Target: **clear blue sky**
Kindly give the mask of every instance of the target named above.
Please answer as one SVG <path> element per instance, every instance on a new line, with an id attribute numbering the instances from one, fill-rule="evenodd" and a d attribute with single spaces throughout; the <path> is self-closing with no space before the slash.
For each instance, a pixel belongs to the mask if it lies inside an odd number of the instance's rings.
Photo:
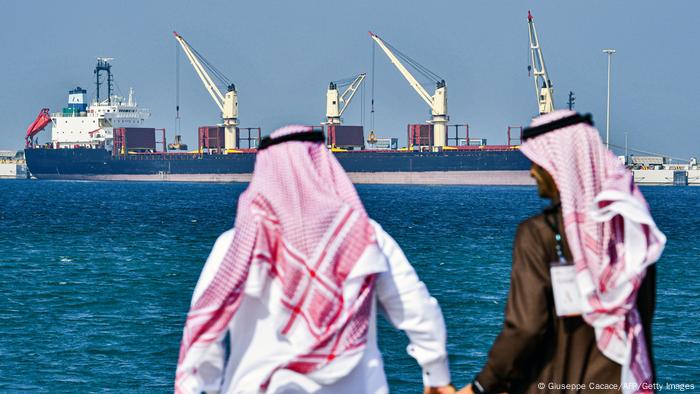
<path id="1" fill-rule="evenodd" d="M 100 2 L 13 1 L 4 3 L 0 19 L 2 59 L 0 66 L 0 149 L 22 148 L 25 129 L 43 106 L 58 112 L 66 103 L 68 90 L 79 85 L 94 95 L 93 72 L 96 56 L 112 56 L 116 84 L 124 95 L 134 86 L 139 104 L 152 110 L 149 126 L 166 128 L 171 139 L 175 125 L 175 41 L 171 32 L 176 29 L 201 53 L 234 81 L 239 91 L 240 124 L 244 127 L 262 126 L 264 134 L 290 121 L 316 125 L 324 119 L 327 82 L 371 70 L 371 43 L 369 29 L 447 80 L 451 122 L 469 123 L 474 136 L 488 138 L 489 143 L 504 143 L 507 125 L 527 124 L 536 111 L 532 82 L 528 75 L 527 10 L 532 9 L 555 92 L 555 106 L 564 108 L 569 90 L 576 91 L 576 110 L 592 113 L 602 132 L 605 125 L 606 57 L 600 50 L 611 47 L 618 51 L 613 60 L 612 142 L 624 146 L 624 131 L 629 133 L 629 146 L 683 158 L 700 155 L 700 142 L 697 111 L 700 82 L 700 42 L 697 31 L 700 3 L 693 1 L 598 1 L 430 1 L 168 1 Z M 399 137 L 404 145 L 406 124 L 424 122 L 429 116 L 427 107 L 391 65 L 383 53 L 377 51 L 375 79 L 375 121 L 377 135 Z M 195 144 L 197 126 L 219 122 L 219 113 L 183 55 L 180 72 L 182 133 L 186 143 Z M 344 116 L 346 124 L 361 124 L 361 101 L 359 96 Z M 365 127 L 369 130 L 369 81 L 367 77 Z"/>

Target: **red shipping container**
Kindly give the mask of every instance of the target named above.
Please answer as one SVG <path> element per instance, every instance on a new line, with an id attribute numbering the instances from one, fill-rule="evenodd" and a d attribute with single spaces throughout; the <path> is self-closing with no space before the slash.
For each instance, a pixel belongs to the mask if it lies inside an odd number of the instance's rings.
<path id="1" fill-rule="evenodd" d="M 409 146 L 432 146 L 434 142 L 434 128 L 432 124 L 409 124 L 408 127 L 408 138 L 407 138 Z"/>
<path id="2" fill-rule="evenodd" d="M 357 148 L 364 149 L 364 134 L 362 126 L 354 126 L 332 125 L 328 127 L 329 133 L 328 131 L 329 144 L 338 148 L 346 149 L 347 148 Z"/>
<path id="3" fill-rule="evenodd" d="M 155 128 L 118 128 L 114 130 L 115 136 L 115 142 L 118 141 L 121 146 L 125 147 L 127 151 L 144 152 L 155 152 L 156 148 Z"/>
<path id="4" fill-rule="evenodd" d="M 201 126 L 198 130 L 198 145 L 200 151 L 204 149 L 216 152 L 217 153 L 222 153 L 225 148 L 225 130 L 223 126 Z"/>

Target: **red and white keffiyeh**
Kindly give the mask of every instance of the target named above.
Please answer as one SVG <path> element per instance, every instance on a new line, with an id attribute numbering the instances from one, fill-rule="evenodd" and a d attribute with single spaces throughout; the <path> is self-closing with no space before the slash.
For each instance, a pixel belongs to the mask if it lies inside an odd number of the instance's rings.
<path id="1" fill-rule="evenodd" d="M 523 142 L 521 150 L 531 160 L 546 170 L 553 178 L 559 190 L 566 237 L 577 271 L 577 282 L 586 302 L 583 318 L 595 329 L 598 347 L 608 358 L 622 365 L 623 392 L 645 392 L 652 379 L 652 371 L 639 314 L 636 308 L 636 295 L 649 265 L 657 261 L 667 240 L 655 225 L 646 202 L 633 180 L 632 175 L 602 143 L 597 130 L 588 124 L 580 123 L 537 136 Z M 531 126 L 541 125 L 575 114 L 571 111 L 561 110 L 536 118 Z"/>
<path id="2" fill-rule="evenodd" d="M 351 182 L 338 162 L 322 143 L 291 141 L 271 146 L 257 153 L 254 173 L 250 185 L 240 197 L 238 203 L 234 240 L 213 280 L 191 307 L 184 329 L 176 375 L 175 393 L 199 391 L 197 366 L 211 344 L 221 340 L 243 297 L 245 284 L 249 274 L 263 276 L 281 286 L 283 315 L 278 317 L 279 333 L 295 345 L 300 352 L 274 370 L 284 369 L 307 375 L 334 361 L 334 375 L 338 378 L 353 368 L 361 356 L 367 339 L 375 274 L 382 271 L 381 265 L 363 270 L 364 278 L 349 297 L 344 282 L 359 260 L 366 261 L 369 254 L 377 258 L 380 254 L 369 219 Z M 312 128 L 303 126 L 287 126 L 272 134 L 273 139 L 287 134 L 310 132 Z M 272 376 L 259 389 L 264 391 Z M 237 338 L 231 338 L 233 347 Z"/>

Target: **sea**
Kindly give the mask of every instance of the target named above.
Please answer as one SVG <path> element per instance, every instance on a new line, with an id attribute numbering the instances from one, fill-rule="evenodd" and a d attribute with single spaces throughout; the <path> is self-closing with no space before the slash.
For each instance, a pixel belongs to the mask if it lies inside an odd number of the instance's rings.
<path id="1" fill-rule="evenodd" d="M 227 184 L 84 182 L 9 180 L 0 183 L 0 392 L 171 392 L 183 325 L 194 286 L 215 239 L 234 224 L 237 198 L 247 185 Z M 547 203 L 539 198 L 534 187 L 425 186 L 359 185 L 358 190 L 369 214 L 396 239 L 433 296 L 439 301 L 447 324 L 449 358 L 453 381 L 459 387 L 469 383 L 485 362 L 491 344 L 501 328 L 509 280 L 513 236 L 518 223 L 540 211 Z M 700 187 L 647 187 L 642 189 L 660 229 L 668 236 L 667 248 L 658 264 L 657 307 L 653 324 L 655 360 L 660 384 L 692 384 L 700 392 Z M 406 354 L 407 337 L 379 317 L 379 339 L 391 392 L 414 393 L 422 391 L 421 368 Z"/>

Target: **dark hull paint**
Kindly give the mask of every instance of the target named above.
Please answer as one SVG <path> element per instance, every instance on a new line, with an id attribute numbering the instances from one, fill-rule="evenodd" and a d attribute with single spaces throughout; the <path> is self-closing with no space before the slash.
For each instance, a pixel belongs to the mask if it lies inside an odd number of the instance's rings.
<path id="1" fill-rule="evenodd" d="M 255 153 L 243 153 L 224 155 L 170 154 L 128 155 L 124 157 L 114 157 L 105 149 L 26 149 L 25 154 L 29 170 L 34 177 L 41 179 L 138 179 L 235 181 L 245 179 L 244 175 L 253 173 Z M 370 180 L 373 173 L 389 175 L 395 173 L 404 174 L 386 183 L 398 183 L 407 176 L 416 181 L 410 183 L 435 183 L 428 180 L 434 173 L 446 176 L 453 172 L 462 179 L 467 172 L 500 174 L 499 184 L 521 184 L 523 172 L 529 170 L 530 162 L 517 150 L 466 150 L 462 151 L 428 152 L 375 151 L 347 152 L 336 152 L 335 156 L 347 172 L 359 175 L 360 183 L 383 183 Z M 506 181 L 511 171 L 519 180 L 511 182 Z M 471 183 L 446 179 L 443 183 Z"/>

